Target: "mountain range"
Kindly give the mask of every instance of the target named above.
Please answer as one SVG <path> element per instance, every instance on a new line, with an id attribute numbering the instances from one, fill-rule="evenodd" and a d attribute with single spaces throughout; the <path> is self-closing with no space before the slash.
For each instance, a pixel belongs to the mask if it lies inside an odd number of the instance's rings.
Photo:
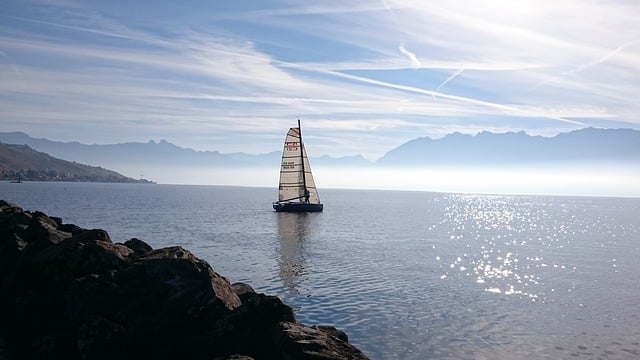
<path id="1" fill-rule="evenodd" d="M 45 153 L 36 151 L 27 145 L 5 144 L 0 142 L 0 180 L 24 181 L 67 181 L 132 183 L 137 182 L 147 183 L 150 181 L 142 180 L 136 180 L 124 176 L 114 171 L 98 167 L 85 165 L 56 158 Z"/>
<path id="2" fill-rule="evenodd" d="M 197 151 L 193 149 L 180 147 L 163 140 L 157 142 L 152 140 L 145 143 L 135 142 L 101 145 L 90 145 L 77 142 L 64 142 L 54 141 L 42 138 L 34 138 L 22 132 L 6 132 L 0 134 L 0 142 L 12 144 L 24 144 L 36 149 L 60 158 L 90 164 L 98 164 L 102 166 L 110 166 L 123 163 L 132 164 L 164 165 L 194 167 L 251 167 L 260 166 L 278 168 L 281 158 L 281 152 L 277 151 L 261 154 L 231 153 L 221 153 L 217 151 Z M 368 161 L 361 156 L 349 156 L 338 158 L 330 157 L 325 155 L 312 160 L 315 165 L 370 165 Z"/>
<path id="3" fill-rule="evenodd" d="M 477 165 L 481 166 L 494 165 L 583 163 L 595 162 L 600 163 L 635 163 L 640 165 L 640 131 L 631 129 L 607 129 L 586 128 L 559 134 L 553 137 L 531 136 L 523 132 L 494 133 L 482 132 L 472 136 L 458 133 L 450 134 L 440 139 L 432 139 L 427 137 L 414 139 L 390 151 L 375 163 L 383 166 L 395 165 L 407 166 L 426 165 Z"/>
<path id="4" fill-rule="evenodd" d="M 414 139 L 388 152 L 375 162 L 369 162 L 360 155 L 337 158 L 327 156 L 311 157 L 312 166 L 387 166 L 470 165 L 476 166 L 548 163 L 559 164 L 569 162 L 607 162 L 640 164 L 640 131 L 631 129 L 606 129 L 586 128 L 556 135 L 552 137 L 532 136 L 522 132 L 495 133 L 483 132 L 476 135 L 468 135 L 457 133 L 450 134 L 440 139 L 433 139 L 426 137 Z M 215 151 L 200 151 L 180 147 L 166 141 L 141 143 L 135 142 L 104 145 L 90 145 L 77 142 L 62 142 L 33 137 L 21 132 L 0 132 L 0 142 L 25 145 L 65 160 L 113 168 L 115 164 L 141 164 L 166 166 L 217 167 L 259 167 L 278 168 L 281 155 L 280 150 L 264 154 L 222 153 Z"/>

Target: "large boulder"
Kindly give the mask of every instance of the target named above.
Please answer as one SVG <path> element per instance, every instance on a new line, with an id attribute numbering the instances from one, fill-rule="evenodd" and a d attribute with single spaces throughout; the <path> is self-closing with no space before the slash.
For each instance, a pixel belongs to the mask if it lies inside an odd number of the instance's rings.
<path id="1" fill-rule="evenodd" d="M 347 335 L 343 332 L 333 327 L 325 326 L 317 326 L 309 327 L 299 323 L 288 322 L 290 323 L 281 323 L 277 330 L 273 332 L 273 342 L 276 355 L 274 358 L 287 359 L 312 359 L 316 360 L 337 359 L 368 359 L 360 350 L 349 344 Z"/>
<path id="2" fill-rule="evenodd" d="M 257 293 L 247 284 L 230 284 L 228 280 L 215 272 L 209 264 L 181 247 L 170 247 L 154 250 L 144 241 L 134 238 L 122 244 L 112 242 L 107 232 L 99 229 L 87 230 L 39 212 L 29 212 L 0 199 L 0 332 L 5 334 L 7 348 L 14 359 L 133 359 L 144 358 L 167 359 L 179 358 L 202 359 L 366 359 L 365 355 L 349 343 L 345 333 L 330 327 L 309 327 L 297 322 L 292 309 L 276 297 Z"/>

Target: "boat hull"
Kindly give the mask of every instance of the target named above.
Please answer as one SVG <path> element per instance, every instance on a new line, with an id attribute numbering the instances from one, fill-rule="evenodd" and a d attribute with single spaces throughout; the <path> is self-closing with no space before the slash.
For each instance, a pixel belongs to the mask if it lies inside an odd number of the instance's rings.
<path id="1" fill-rule="evenodd" d="M 276 212 L 293 212 L 297 213 L 314 212 L 323 212 L 323 204 L 312 204 L 304 203 L 288 202 L 282 203 L 278 202 L 274 202 L 273 207 Z"/>

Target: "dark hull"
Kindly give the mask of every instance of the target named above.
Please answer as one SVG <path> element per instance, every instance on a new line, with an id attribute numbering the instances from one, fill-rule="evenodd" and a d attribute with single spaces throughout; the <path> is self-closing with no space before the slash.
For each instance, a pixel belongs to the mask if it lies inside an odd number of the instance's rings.
<path id="1" fill-rule="evenodd" d="M 310 212 L 323 212 L 323 204 L 317 204 L 297 203 L 293 202 L 285 203 L 274 202 L 273 205 L 274 210 L 278 212 L 295 212 L 299 213 Z"/>

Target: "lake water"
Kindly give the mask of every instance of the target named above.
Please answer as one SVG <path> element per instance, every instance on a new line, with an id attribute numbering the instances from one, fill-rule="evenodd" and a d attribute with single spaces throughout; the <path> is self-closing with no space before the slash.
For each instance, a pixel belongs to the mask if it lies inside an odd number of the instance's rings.
<path id="1" fill-rule="evenodd" d="M 333 325 L 349 333 L 350 341 L 374 359 L 506 359 L 543 358 L 624 359 L 640 357 L 640 199 L 449 194 L 445 193 L 342 190 L 319 191 L 326 211 L 314 215 L 275 213 L 271 208 L 277 189 L 203 186 L 28 182 L 20 184 L 0 183 L 0 197 L 29 210 L 38 210 L 86 228 L 104 228 L 115 243 L 137 237 L 156 247 L 181 245 L 209 263 L 232 282 L 247 282 L 260 292 L 278 296 L 294 308 L 298 319 L 308 325 L 321 324 Z"/>

